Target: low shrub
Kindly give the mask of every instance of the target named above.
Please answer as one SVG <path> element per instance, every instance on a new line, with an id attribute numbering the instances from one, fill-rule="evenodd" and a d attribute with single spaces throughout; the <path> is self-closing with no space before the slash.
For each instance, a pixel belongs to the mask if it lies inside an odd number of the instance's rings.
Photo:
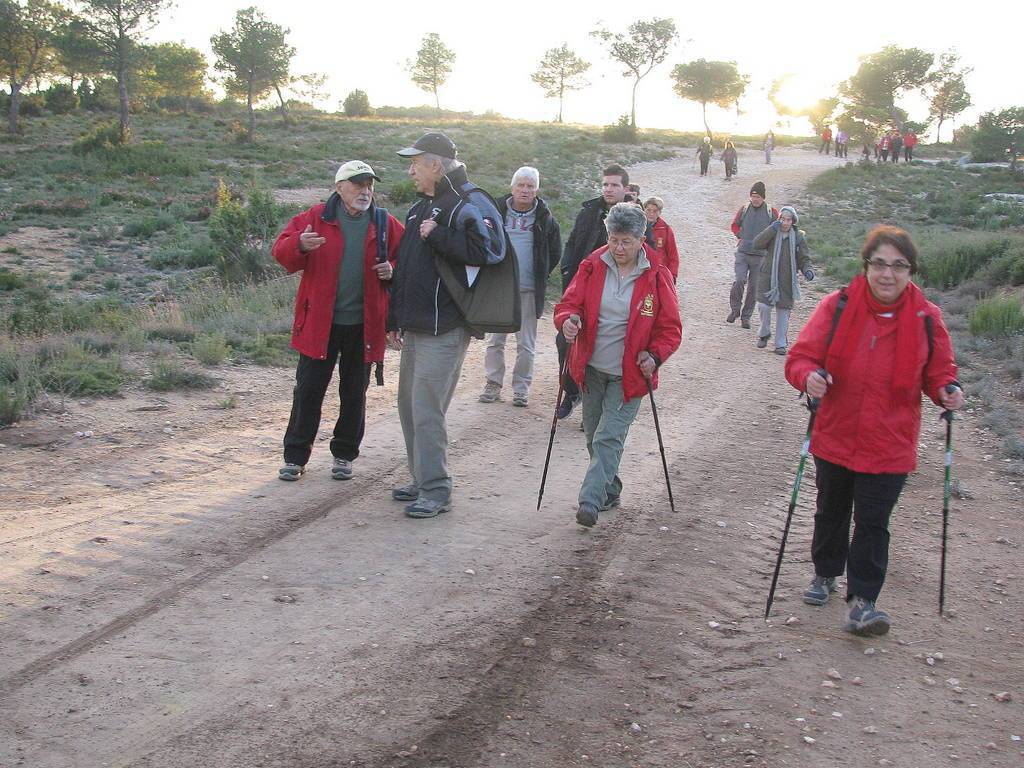
<path id="1" fill-rule="evenodd" d="M 25 286 L 25 278 L 20 275 L 5 269 L 0 269 L 0 291 L 12 291 L 20 289 Z"/>
<path id="2" fill-rule="evenodd" d="M 157 232 L 171 230 L 178 221 L 168 212 L 164 211 L 152 216 L 140 217 L 127 222 L 122 227 L 122 235 L 129 237 L 147 239 L 153 236 Z"/>
<path id="3" fill-rule="evenodd" d="M 119 146 L 121 142 L 120 124 L 116 121 L 102 121 L 93 126 L 72 143 L 72 153 L 79 155 L 86 155 L 104 149 L 108 149 Z"/>
<path id="4" fill-rule="evenodd" d="M 194 358 L 204 365 L 212 366 L 221 364 L 227 359 L 230 353 L 230 349 L 223 334 L 204 334 L 197 336 L 192 344 L 192 354 Z"/>
<path id="5" fill-rule="evenodd" d="M 67 114 L 77 109 L 79 105 L 79 97 L 69 84 L 62 83 L 55 83 L 48 88 L 44 93 L 44 98 L 46 107 L 52 114 L 59 115 Z"/>
<path id="6" fill-rule="evenodd" d="M 41 364 L 41 381 L 44 389 L 70 397 L 89 395 L 114 395 L 120 390 L 125 378 L 120 359 L 115 356 L 104 356 L 78 345 L 70 345 L 56 353 L 52 352 Z"/>
<path id="7" fill-rule="evenodd" d="M 636 127 L 631 124 L 629 115 L 622 115 L 616 124 L 605 126 L 602 131 L 602 137 L 604 141 L 616 143 L 636 143 L 638 139 L 638 132 Z"/>
<path id="8" fill-rule="evenodd" d="M 993 297 L 979 301 L 970 315 L 969 326 L 970 333 L 975 336 L 994 337 L 1001 337 L 1010 336 L 1024 329 L 1024 305 L 1019 297 L 1015 295 Z"/>
<path id="9" fill-rule="evenodd" d="M 147 328 L 146 333 L 147 339 L 152 340 L 167 341 L 177 343 L 186 343 L 194 341 L 196 335 L 195 331 L 181 326 L 171 325 L 158 325 L 153 327 Z"/>
<path id="10" fill-rule="evenodd" d="M 108 175 L 117 176 L 193 176 L 203 167 L 198 155 L 170 147 L 159 141 L 149 141 L 128 145 L 103 147 L 96 150 L 93 155 L 103 164 Z"/>
<path id="11" fill-rule="evenodd" d="M 400 205 L 413 202 L 416 198 L 417 192 L 414 182 L 410 179 L 403 179 L 388 186 L 384 194 L 390 204 L 395 205 Z"/>
<path id="12" fill-rule="evenodd" d="M 203 372 L 185 368 L 180 362 L 170 359 L 165 359 L 154 362 L 151 376 L 143 382 L 149 389 L 162 392 L 185 389 L 190 390 L 210 389 L 217 383 L 213 378 Z"/>

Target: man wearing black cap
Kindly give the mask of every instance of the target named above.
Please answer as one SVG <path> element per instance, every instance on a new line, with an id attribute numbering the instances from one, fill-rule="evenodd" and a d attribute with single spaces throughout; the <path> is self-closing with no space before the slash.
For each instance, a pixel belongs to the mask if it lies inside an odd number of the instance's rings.
<path id="1" fill-rule="evenodd" d="M 333 456 L 332 478 L 350 480 L 365 428 L 365 398 L 371 363 L 383 361 L 386 344 L 387 285 L 391 281 L 402 224 L 373 203 L 374 180 L 380 180 L 369 165 L 355 159 L 342 164 L 335 175 L 335 191 L 327 200 L 292 218 L 272 247 L 273 257 L 290 273 L 303 272 L 297 293 L 291 344 L 299 353 L 291 414 L 284 440 L 284 464 L 279 473 L 280 480 L 297 481 L 305 471 L 319 427 L 323 400 L 337 362 L 341 408 L 330 445 Z"/>
<path id="2" fill-rule="evenodd" d="M 751 188 L 749 202 L 740 208 L 733 220 L 730 228 L 737 239 L 737 246 L 734 265 L 735 277 L 730 294 L 730 312 L 727 318 L 727 323 L 734 323 L 739 316 L 743 328 L 749 329 L 756 298 L 758 277 L 761 265 L 767 253 L 766 249 L 758 249 L 754 247 L 753 241 L 765 228 L 779 217 L 778 211 L 765 203 L 766 188 L 762 181 L 756 181 Z M 744 287 L 747 293 L 744 299 Z"/>
<path id="3" fill-rule="evenodd" d="M 407 215 L 398 254 L 400 265 L 393 283 L 388 321 L 389 343 L 402 350 L 399 377 L 398 407 L 413 484 L 392 489 L 393 499 L 411 502 L 404 510 L 410 518 L 431 518 L 451 508 L 452 479 L 446 463 L 447 441 L 446 412 L 454 393 L 471 335 L 464 318 L 447 289 L 435 264 L 438 258 L 465 269 L 466 284 L 471 284 L 481 268 L 498 263 L 507 256 L 502 218 L 488 196 L 468 181 L 464 164 L 457 160 L 456 145 L 441 132 L 430 132 L 397 154 L 410 160 L 409 172 L 420 198 Z"/>

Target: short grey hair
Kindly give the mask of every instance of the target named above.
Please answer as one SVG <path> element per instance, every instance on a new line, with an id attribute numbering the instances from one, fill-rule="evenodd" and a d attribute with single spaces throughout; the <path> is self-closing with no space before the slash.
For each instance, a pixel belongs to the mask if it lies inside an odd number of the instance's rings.
<path id="1" fill-rule="evenodd" d="M 639 206 L 630 202 L 623 202 L 613 205 L 610 209 L 605 220 L 605 224 L 608 234 L 620 234 L 631 235 L 641 239 L 645 237 L 648 222 L 645 213 Z"/>
<path id="2" fill-rule="evenodd" d="M 536 168 L 529 166 L 522 166 L 513 175 L 510 184 L 514 185 L 519 178 L 526 178 L 532 181 L 539 189 L 540 183 L 540 176 L 539 172 Z"/>
<path id="3" fill-rule="evenodd" d="M 436 162 L 440 163 L 443 173 L 447 174 L 464 165 L 461 161 L 451 158 L 444 157 L 431 153 L 424 152 L 422 156 L 426 162 Z"/>

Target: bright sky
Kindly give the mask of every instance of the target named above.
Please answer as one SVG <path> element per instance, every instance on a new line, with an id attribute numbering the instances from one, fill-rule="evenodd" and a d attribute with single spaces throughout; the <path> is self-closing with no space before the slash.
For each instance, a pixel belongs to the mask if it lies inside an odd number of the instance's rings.
<path id="1" fill-rule="evenodd" d="M 550 121 L 557 113 L 557 100 L 547 99 L 530 78 L 546 49 L 565 43 L 592 64 L 589 88 L 566 95 L 565 121 L 608 125 L 629 110 L 631 82 L 589 34 L 599 21 L 612 30 L 625 30 L 636 18 L 673 17 L 681 38 L 666 62 L 642 81 L 637 95 L 639 126 L 701 131 L 701 106 L 676 97 L 669 74 L 674 64 L 699 58 L 734 60 L 751 81 L 738 111 L 709 107 L 709 121 L 714 132 L 761 133 L 774 126 L 778 132 L 807 133 L 807 120 L 780 121 L 766 97 L 773 80 L 790 72 L 794 76 L 784 92 L 794 101 L 805 104 L 834 93 L 836 84 L 855 72 L 858 57 L 891 44 L 940 52 L 955 46 L 965 65 L 975 68 L 967 82 L 975 104 L 958 122 L 973 122 L 979 112 L 1018 105 L 1021 92 L 1011 55 L 1021 44 L 1005 0 L 978 0 L 955 8 L 934 0 L 903 0 L 887 5 L 851 5 L 826 1 L 782 4 L 747 0 L 697 5 L 653 0 L 642 3 L 595 1 L 584 3 L 518 0 L 507 3 L 457 0 L 434 6 L 415 3 L 330 2 L 323 0 L 256 0 L 252 3 L 273 21 L 290 29 L 289 42 L 297 48 L 293 72 L 328 74 L 329 103 L 319 105 L 333 110 L 351 89 L 365 89 L 373 105 L 413 106 L 432 103 L 432 96 L 413 85 L 405 68 L 426 32 L 437 32 L 457 56 L 450 79 L 440 91 L 441 107 L 481 113 L 490 109 L 510 117 Z M 205 52 L 212 62 L 209 37 L 232 24 L 235 13 L 246 0 L 179 0 L 151 32 L 150 41 L 182 41 Z M 927 118 L 923 100 L 907 100 L 912 120 Z"/>

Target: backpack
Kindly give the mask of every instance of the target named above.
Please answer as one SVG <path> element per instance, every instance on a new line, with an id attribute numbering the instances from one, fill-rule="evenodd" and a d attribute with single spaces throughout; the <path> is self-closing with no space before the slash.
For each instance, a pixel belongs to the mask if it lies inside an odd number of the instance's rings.
<path id="1" fill-rule="evenodd" d="M 498 212 L 494 199 L 485 191 L 468 181 L 457 191 L 463 201 L 487 209 L 477 201 L 489 203 L 496 215 L 494 226 L 499 228 L 505 242 L 505 256 L 500 262 L 480 267 L 465 267 L 451 263 L 442 257 L 435 256 L 435 267 L 448 292 L 474 335 L 482 338 L 484 333 L 517 333 L 522 323 L 518 259 Z"/>

